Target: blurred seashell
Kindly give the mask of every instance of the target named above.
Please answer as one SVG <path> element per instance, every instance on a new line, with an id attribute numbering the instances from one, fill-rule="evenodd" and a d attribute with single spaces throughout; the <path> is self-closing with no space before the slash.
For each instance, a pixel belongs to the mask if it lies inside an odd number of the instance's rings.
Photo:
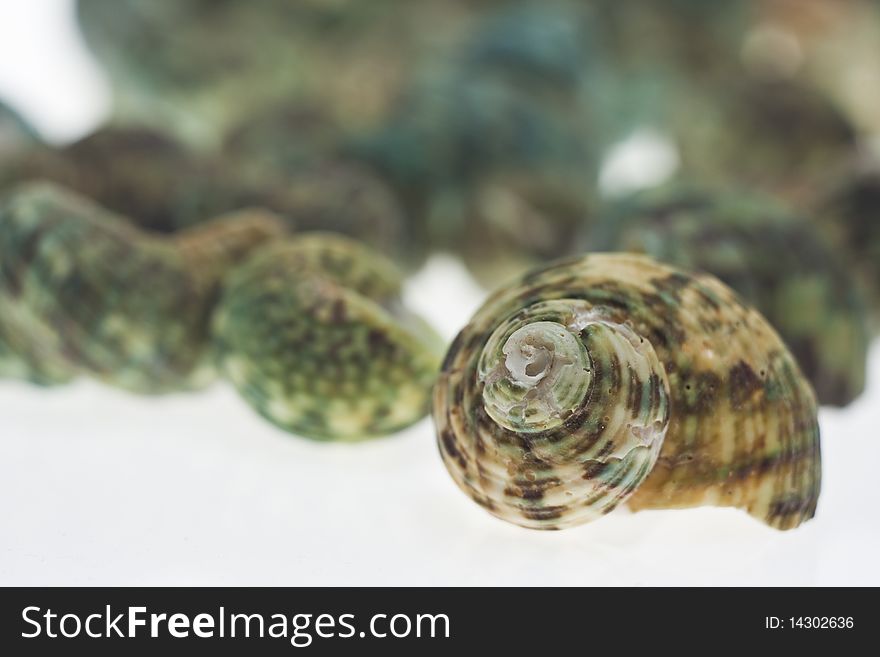
<path id="1" fill-rule="evenodd" d="M 127 389 L 147 394 L 200 387 L 212 378 L 207 324 L 225 271 L 253 248 L 284 233 L 283 225 L 275 218 L 259 212 L 219 219 L 167 238 L 143 232 L 124 219 L 71 192 L 43 182 L 11 189 L 0 208 L 0 333 L 24 368 L 3 372 L 45 383 L 62 381 L 81 374 Z"/>
<path id="2" fill-rule="evenodd" d="M 35 179 L 46 179 L 73 190 L 122 215 L 149 231 L 168 233 L 197 225 L 218 215 L 249 207 L 263 207 L 277 213 L 291 229 L 333 231 L 356 237 L 396 259 L 417 264 L 416 254 L 407 244 L 406 228 L 399 202 L 385 184 L 361 165 L 341 163 L 313 166 L 294 172 L 251 170 L 235 159 L 199 154 L 172 137 L 150 129 L 106 127 L 60 150 L 38 145 L 0 163 L 0 188 Z"/>
<path id="3" fill-rule="evenodd" d="M 810 88 L 792 81 L 774 80 L 750 80 L 733 84 L 724 89 L 695 91 L 683 98 L 673 131 L 680 149 L 683 177 L 705 183 L 722 184 L 738 184 L 778 195 L 797 203 L 810 194 L 811 190 L 844 167 L 858 150 L 858 135 L 856 129 L 830 99 Z"/>

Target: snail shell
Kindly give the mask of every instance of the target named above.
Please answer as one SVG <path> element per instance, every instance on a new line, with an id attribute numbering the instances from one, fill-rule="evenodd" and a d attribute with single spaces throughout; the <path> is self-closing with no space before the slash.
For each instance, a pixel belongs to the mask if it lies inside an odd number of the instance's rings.
<path id="1" fill-rule="evenodd" d="M 866 301 L 856 278 L 852 275 L 841 256 L 809 221 L 768 199 L 747 195 L 676 186 L 638 194 L 609 209 L 587 242 L 595 251 L 625 251 L 643 253 L 660 261 L 689 270 L 704 271 L 718 277 L 759 310 L 782 337 L 816 391 L 819 403 L 845 406 L 864 391 L 869 335 Z"/>
<path id="2" fill-rule="evenodd" d="M 692 275 L 639 255 L 601 254 L 558 263 L 534 271 L 496 292 L 460 333 L 448 351 L 434 395 L 434 414 L 441 456 L 455 482 L 480 505 L 498 517 L 529 528 L 558 529 L 589 521 L 626 502 L 634 509 L 687 507 L 702 505 L 737 506 L 776 528 L 792 528 L 814 515 L 820 485 L 819 433 L 814 395 L 782 341 L 758 312 L 742 304 L 732 291 L 710 275 Z"/>
<path id="3" fill-rule="evenodd" d="M 390 433 L 415 422 L 427 413 L 431 391 L 442 354 L 442 340 L 419 318 L 406 310 L 400 300 L 402 276 L 391 263 L 357 242 L 337 235 L 314 233 L 264 248 L 231 274 L 218 307 L 214 331 L 220 368 L 258 412 L 283 429 L 317 439 L 351 440 Z"/>
<path id="4" fill-rule="evenodd" d="M 83 373 L 112 385 L 147 394 L 196 387 L 211 379 L 208 324 L 224 272 L 251 249 L 285 232 L 283 226 L 273 217 L 256 212 L 219 219 L 169 238 L 145 233 L 122 218 L 73 193 L 46 183 L 21 186 L 0 204 L 0 335 L 9 356 L 3 374 L 21 376 L 42 383 L 62 382 Z"/>

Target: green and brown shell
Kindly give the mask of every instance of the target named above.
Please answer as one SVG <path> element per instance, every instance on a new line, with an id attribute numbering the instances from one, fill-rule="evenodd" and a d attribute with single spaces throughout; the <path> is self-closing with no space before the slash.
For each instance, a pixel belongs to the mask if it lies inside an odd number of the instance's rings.
<path id="1" fill-rule="evenodd" d="M 170 235 L 153 234 L 73 193 L 43 182 L 14 189 L 0 203 L 0 376 L 26 378 L 39 383 L 58 383 L 83 375 L 139 393 L 157 393 L 194 388 L 224 374 L 259 412 L 288 431 L 323 440 L 352 440 L 396 431 L 424 416 L 442 352 L 440 340 L 424 322 L 404 308 L 399 296 L 402 276 L 390 262 L 363 245 L 340 236 L 314 233 L 288 238 L 284 222 L 260 209 L 237 212 Z"/>
<path id="2" fill-rule="evenodd" d="M 411 424 L 428 413 L 430 393 L 442 355 L 442 340 L 419 318 L 405 309 L 400 300 L 402 276 L 391 264 L 358 243 L 339 236 L 315 233 L 262 250 L 231 275 L 218 308 L 214 330 L 219 361 L 225 375 L 263 416 L 284 429 L 322 439 L 350 440 L 390 433 Z"/>
<path id="3" fill-rule="evenodd" d="M 196 387 L 211 380 L 209 322 L 225 270 L 243 257 L 248 250 L 284 232 L 279 221 L 258 213 L 217 220 L 167 238 L 143 232 L 126 220 L 84 198 L 48 184 L 32 184 L 13 190 L 0 205 L 0 336 L 27 368 L 17 373 L 11 365 L 3 374 L 17 374 L 45 383 L 87 374 L 107 383 L 141 393 L 156 393 Z"/>
<path id="4" fill-rule="evenodd" d="M 533 271 L 494 293 L 456 338 L 446 356 L 434 396 L 434 413 L 440 453 L 453 479 L 471 498 L 497 517 L 529 528 L 558 529 L 590 521 L 626 502 L 634 510 L 714 505 L 739 507 L 776 529 L 792 528 L 813 516 L 819 494 L 821 473 L 816 401 L 794 358 L 765 319 L 713 276 L 688 273 L 639 255 L 599 254 L 556 263 Z"/>
<path id="5" fill-rule="evenodd" d="M 638 194 L 609 207 L 587 244 L 595 251 L 626 251 L 646 254 L 660 261 L 686 269 L 711 273 L 735 290 L 746 302 L 755 306 L 782 337 L 816 391 L 819 403 L 844 406 L 864 391 L 869 341 L 867 302 L 861 288 L 839 249 L 828 242 L 811 222 L 774 201 L 760 196 L 684 186 L 674 186 Z"/>

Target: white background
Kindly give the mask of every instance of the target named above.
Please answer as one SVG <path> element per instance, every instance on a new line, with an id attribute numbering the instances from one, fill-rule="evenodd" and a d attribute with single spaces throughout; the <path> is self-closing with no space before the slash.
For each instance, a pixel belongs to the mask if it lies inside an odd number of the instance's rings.
<path id="1" fill-rule="evenodd" d="M 724 509 L 630 513 L 620 511 L 593 524 L 562 532 L 543 533 L 523 530 L 490 517 L 458 491 L 441 464 L 429 419 L 394 437 L 352 446 L 317 444 L 278 431 L 254 415 L 229 387 L 220 384 L 204 392 L 156 399 L 135 397 L 85 381 L 51 391 L 0 381 L 0 584 L 287 585 L 543 584 L 548 585 L 677 584 L 880 584 L 880 443 L 880 342 L 874 344 L 868 393 L 844 411 L 822 409 L 824 486 L 817 517 L 796 531 L 777 533 L 736 510 Z M 89 58 L 72 24 L 71 3 L 64 0 L 0 2 L 0 97 L 27 114 L 48 139 L 66 141 L 89 131 L 107 115 L 109 98 L 107 85 Z M 409 284 L 407 299 L 451 339 L 483 297 L 456 261 L 439 255 Z M 635 180 L 646 178 L 636 162 Z"/>

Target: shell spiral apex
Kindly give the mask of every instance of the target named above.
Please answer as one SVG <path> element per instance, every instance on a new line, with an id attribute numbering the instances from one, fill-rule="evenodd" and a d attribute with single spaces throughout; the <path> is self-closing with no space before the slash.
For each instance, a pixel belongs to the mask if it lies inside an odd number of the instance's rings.
<path id="1" fill-rule="evenodd" d="M 710 276 L 692 276 L 644 257 L 607 254 L 566 261 L 533 272 L 495 293 L 452 343 L 434 393 L 434 416 L 441 455 L 453 479 L 472 499 L 498 517 L 529 528 L 560 529 L 590 521 L 626 502 L 634 509 L 683 507 L 709 504 L 740 507 L 779 529 L 795 526 L 813 515 L 820 484 L 819 438 L 814 395 L 778 336 L 756 311 L 743 305 L 731 290 Z"/>

